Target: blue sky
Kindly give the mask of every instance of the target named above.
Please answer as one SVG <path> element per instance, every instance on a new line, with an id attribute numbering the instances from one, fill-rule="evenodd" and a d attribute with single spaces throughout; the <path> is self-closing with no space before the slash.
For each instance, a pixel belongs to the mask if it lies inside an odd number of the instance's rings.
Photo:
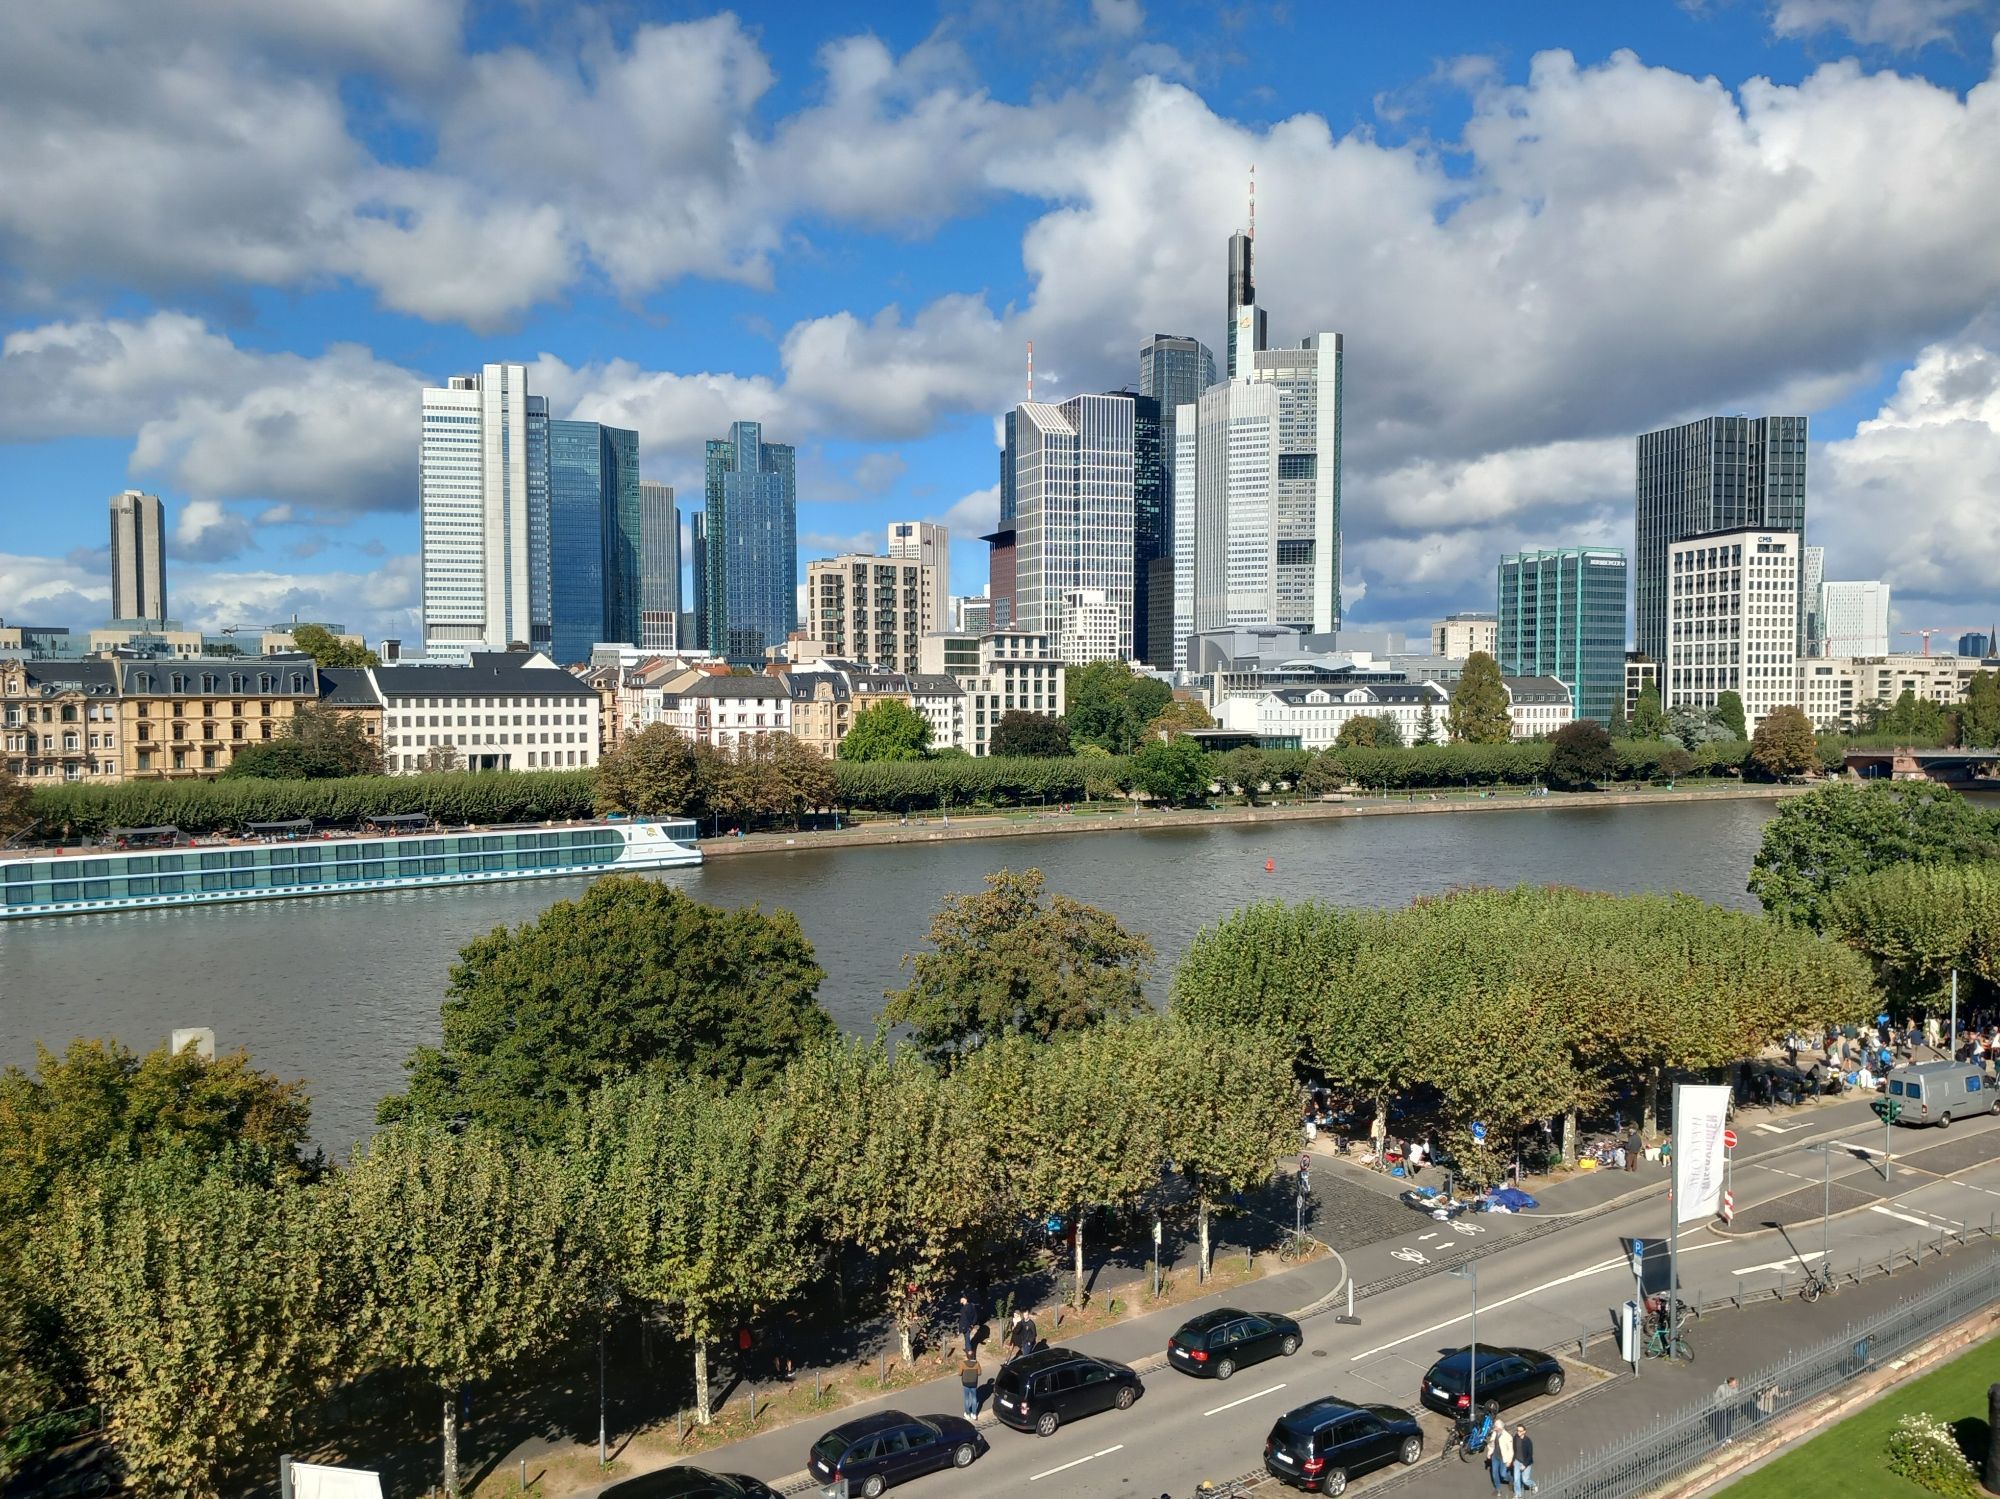
<path id="1" fill-rule="evenodd" d="M 1131 382 L 1138 343 L 1156 329 L 1221 341 L 1224 246 L 1258 168 L 1260 293 L 1280 342 L 1326 328 L 1347 335 L 1346 593 L 1352 623 L 1414 627 L 1447 609 L 1491 607 L 1494 559 L 1515 545 L 1630 543 L 1630 435 L 1703 411 L 1802 409 L 1813 416 L 1810 540 L 1828 545 L 1830 576 L 1890 578 L 1901 626 L 1979 624 L 2000 609 L 2000 147 L 1994 0 L 1704 0 L 1679 4 L 1179 4 L 1164 0 L 967 0 L 939 5 L 567 5 L 388 0 L 273 8 L 248 0 L 77 0 L 16 19 L 0 79 L 0 453 L 0 619 L 89 625 L 105 614 L 104 498 L 134 484 L 170 501 L 173 613 L 208 626 L 308 615 L 414 637 L 417 388 L 490 359 L 527 360 L 558 411 L 639 428 L 647 472 L 696 497 L 700 440 L 747 416 L 799 446 L 802 558 L 878 540 L 892 518 L 950 521 L 955 591 L 978 591 L 995 480 L 994 415 L 1019 396 L 1024 342 L 1035 339 L 1038 392 L 1060 395 Z"/>

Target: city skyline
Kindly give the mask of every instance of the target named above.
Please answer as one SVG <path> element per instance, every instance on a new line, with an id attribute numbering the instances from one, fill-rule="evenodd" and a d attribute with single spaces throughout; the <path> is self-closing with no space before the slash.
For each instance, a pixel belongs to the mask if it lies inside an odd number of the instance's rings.
<path id="1" fill-rule="evenodd" d="M 551 415 L 639 432 L 643 477 L 674 485 L 690 514 L 706 438 L 748 419 L 799 445 L 799 562 L 878 544 L 891 518 L 951 525 L 951 592 L 977 592 L 994 515 L 995 419 L 1025 394 L 1024 345 L 1033 338 L 1047 400 L 1130 384 L 1132 352 L 1160 329 L 1227 351 L 1217 265 L 1257 176 L 1256 291 L 1274 346 L 1332 327 L 1351 339 L 1341 584 L 1346 622 L 1418 633 L 1437 615 L 1484 606 L 1493 558 L 1528 546 L 1630 545 L 1631 438 L 1712 412 L 1788 410 L 1812 420 L 1813 541 L 1833 578 L 1879 577 L 1893 589 L 1893 631 L 1986 621 L 1999 543 L 1979 516 L 2000 470 L 2000 377 L 1988 140 L 1999 121 L 1987 12 L 1916 24 L 1885 9 L 1773 5 L 1610 15 L 1572 4 L 1527 17 L 1448 12 L 1420 37 L 1380 17 L 1275 17 L 1221 45 L 1192 7 L 1053 5 L 1072 67 L 1030 72 L 993 43 L 1003 22 L 951 10 L 795 26 L 783 7 L 592 31 L 563 9 L 466 28 L 456 6 L 413 2 L 393 35 L 346 22 L 305 49 L 274 23 L 190 18 L 208 81 L 254 75 L 269 84 L 243 105 L 272 128 L 212 141 L 151 82 L 178 41 L 145 30 L 110 39 L 59 13 L 31 18 L 47 66 L 11 102 L 46 123 L 105 80 L 131 83 L 106 149 L 133 131 L 164 142 L 175 165 L 158 184 L 135 184 L 116 220 L 23 190 L 0 213 L 0 259 L 11 271 L 0 387 L 16 393 L 0 465 L 10 524 L 0 551 L 0 617 L 85 626 L 112 616 L 104 497 L 134 487 L 165 501 L 174 615 L 205 628 L 320 616 L 413 641 L 421 598 L 411 393 L 487 363 L 525 364 Z M 514 149 L 487 96 L 504 64 L 541 88 L 560 159 Z M 1650 224 L 1706 221 L 1740 195 L 1764 203 L 1763 253 L 1659 240 Z M 646 123 L 620 115 L 675 50 L 709 59 L 703 92 Z M 418 123 L 405 140 L 371 132 L 361 100 L 374 90 Z M 1937 181 L 1952 190 L 1879 224 L 1869 205 Z M 1301 63 L 1330 42 L 1367 62 L 1338 79 Z M 649 184 L 629 205 L 602 191 L 615 159 Z M 756 180 L 704 147 L 739 130 Z M 919 113 L 933 123 L 906 171 L 890 167 Z M 663 127 L 685 107 L 709 122 L 691 145 Z M 295 182 L 327 192 L 309 241 Z M 220 183 L 265 185 L 254 217 Z M 711 223 L 672 206 L 694 196 L 720 204 Z M 854 153 L 841 172 L 815 145 L 835 138 Z M 638 213 L 662 226 L 643 244 L 624 232 Z"/>

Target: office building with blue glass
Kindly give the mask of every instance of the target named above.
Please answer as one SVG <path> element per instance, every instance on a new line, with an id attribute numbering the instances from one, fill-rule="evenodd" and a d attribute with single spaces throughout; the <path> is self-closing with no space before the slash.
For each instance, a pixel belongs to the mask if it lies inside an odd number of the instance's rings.
<path id="1" fill-rule="evenodd" d="M 705 470 L 706 590 L 705 647 L 734 663 L 762 666 L 767 647 L 783 644 L 797 624 L 796 494 L 794 447 L 763 442 L 760 422 L 734 422 L 727 438 L 707 442 Z"/>
<path id="2" fill-rule="evenodd" d="M 1623 550 L 1608 548 L 1559 548 L 1503 555 L 1498 569 L 1498 660 L 1501 673 L 1509 677 L 1552 676 L 1568 687 L 1576 716 L 1608 724 L 1624 697 L 1628 564 Z"/>
<path id="3" fill-rule="evenodd" d="M 587 662 L 594 644 L 604 641 L 639 642 L 643 577 L 642 517 L 637 432 L 584 421 L 551 420 L 548 424 L 550 568 L 550 652 L 559 663 Z"/>

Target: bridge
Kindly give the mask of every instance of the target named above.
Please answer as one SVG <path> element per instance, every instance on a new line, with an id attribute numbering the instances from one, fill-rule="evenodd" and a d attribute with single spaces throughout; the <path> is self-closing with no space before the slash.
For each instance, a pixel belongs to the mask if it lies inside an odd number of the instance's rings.
<path id="1" fill-rule="evenodd" d="M 1864 779 L 1928 780 L 1958 782 L 1990 778 L 2000 771 L 2000 748 L 1924 749 L 1889 748 L 1885 749 L 1850 749 L 1845 756 L 1845 770 Z"/>

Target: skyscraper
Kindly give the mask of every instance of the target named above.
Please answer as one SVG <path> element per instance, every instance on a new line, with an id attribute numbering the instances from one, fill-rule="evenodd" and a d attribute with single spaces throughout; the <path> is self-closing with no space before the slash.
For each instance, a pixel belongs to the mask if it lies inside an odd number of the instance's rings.
<path id="1" fill-rule="evenodd" d="M 888 527 L 886 555 L 892 558 L 915 560 L 930 570 L 927 585 L 930 591 L 930 619 L 937 621 L 932 628 L 946 629 L 950 613 L 949 572 L 949 528 L 929 522 L 895 522 Z"/>
<path id="2" fill-rule="evenodd" d="M 1664 707 L 1714 708 L 1724 690 L 1738 693 L 1751 732 L 1777 706 L 1799 703 L 1801 695 L 1796 653 L 1801 537 L 1795 530 L 1725 530 L 1674 542 L 1669 546 L 1667 574 L 1668 639 L 1661 684 Z"/>
<path id="3" fill-rule="evenodd" d="M 695 511 L 690 518 L 691 584 L 694 628 L 692 645 L 706 651 L 712 651 L 708 621 L 708 556 L 707 517 L 705 511 Z"/>
<path id="4" fill-rule="evenodd" d="M 1638 437 L 1635 492 L 1635 634 L 1637 648 L 1656 662 L 1667 659 L 1667 550 L 1676 541 L 1727 530 L 1805 531 L 1807 418 L 1727 416 L 1705 418 Z"/>
<path id="5" fill-rule="evenodd" d="M 546 398 L 528 393 L 525 365 L 489 363 L 477 375 L 452 376 L 446 387 L 424 389 L 420 465 L 424 637 L 427 656 L 440 661 L 464 660 L 473 649 L 503 650 L 516 642 L 545 650 L 549 645 L 549 422 Z"/>
<path id="6" fill-rule="evenodd" d="M 680 521 L 672 487 L 655 481 L 639 482 L 641 566 L 638 645 L 647 650 L 678 649 L 687 644 L 678 638 L 677 619 L 681 602 Z"/>
<path id="7" fill-rule="evenodd" d="M 593 644 L 602 641 L 638 642 L 641 574 L 641 510 L 637 432 L 581 421 L 552 420 L 548 423 L 550 538 L 550 651 L 560 664 L 588 661 Z"/>
<path id="8" fill-rule="evenodd" d="M 1015 507 L 1012 628 L 1049 635 L 1053 653 L 1077 664 L 1099 658 L 1107 639 L 1115 639 L 1115 657 L 1128 660 L 1132 653 L 1134 573 L 1134 453 L 1137 401 L 1129 394 L 1081 395 L 1059 405 L 1031 401 L 1016 407 L 1008 428 Z M 1102 597 L 1091 597 L 1091 631 L 1065 638 L 1063 598 L 1081 591 Z M 1104 628 L 1105 611 L 1116 617 L 1115 630 Z"/>
<path id="9" fill-rule="evenodd" d="M 1821 586 L 1820 619 L 1826 655 L 1839 657 L 1880 656 L 1890 653 L 1890 586 L 1881 581 L 1824 581 Z"/>
<path id="10" fill-rule="evenodd" d="M 109 498 L 112 586 L 112 618 L 122 621 L 143 621 L 163 623 L 167 620 L 164 559 L 164 511 L 159 497 L 129 489 Z"/>
<path id="11" fill-rule="evenodd" d="M 1155 667 L 1172 667 L 1173 537 L 1175 466 L 1177 460 L 1176 417 L 1180 407 L 1197 403 L 1202 393 L 1217 382 L 1213 355 L 1197 340 L 1187 336 L 1156 334 L 1139 350 L 1139 394 L 1157 402 L 1159 463 L 1158 518 L 1153 520 L 1147 452 L 1152 444 L 1143 400 L 1139 413 L 1139 432 L 1135 447 L 1135 656 Z"/>
<path id="12" fill-rule="evenodd" d="M 1608 724 L 1624 697 L 1627 577 L 1627 559 L 1621 550 L 1607 548 L 1560 548 L 1503 555 L 1498 568 L 1498 665 L 1504 677 L 1552 676 L 1565 683 L 1577 717 Z"/>
<path id="13" fill-rule="evenodd" d="M 706 448 L 707 649 L 737 663 L 762 666 L 766 647 L 783 643 L 797 624 L 795 449 L 762 441 L 760 422 L 734 422 L 726 439 L 709 441 Z"/>
<path id="14" fill-rule="evenodd" d="M 1801 574 L 1799 591 L 1800 621 L 1798 652 L 1801 657 L 1816 657 L 1825 654 L 1825 632 L 1823 616 L 1824 547 L 1806 546 L 1801 549 Z"/>
<path id="15" fill-rule="evenodd" d="M 1249 232 L 1233 234 L 1229 242 L 1229 264 L 1227 294 L 1227 341 L 1225 377 L 1233 380 L 1250 369 L 1250 355 L 1266 348 L 1268 343 L 1267 313 L 1256 305 L 1253 268 L 1254 224 Z"/>

